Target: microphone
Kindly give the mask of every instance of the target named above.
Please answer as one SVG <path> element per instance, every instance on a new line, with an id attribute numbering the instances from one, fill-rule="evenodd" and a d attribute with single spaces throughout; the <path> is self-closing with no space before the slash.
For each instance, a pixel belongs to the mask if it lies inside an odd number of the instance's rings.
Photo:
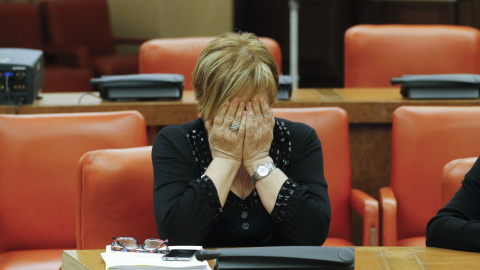
<path id="1" fill-rule="evenodd" d="M 404 82 L 404 79 L 402 78 L 393 78 L 391 79 L 391 83 L 392 85 L 399 84 L 400 84 Z"/>
<path id="2" fill-rule="evenodd" d="M 195 254 L 196 259 L 200 261 L 208 260 L 218 258 L 222 253 L 219 251 L 213 250 L 209 250 L 199 249 Z"/>

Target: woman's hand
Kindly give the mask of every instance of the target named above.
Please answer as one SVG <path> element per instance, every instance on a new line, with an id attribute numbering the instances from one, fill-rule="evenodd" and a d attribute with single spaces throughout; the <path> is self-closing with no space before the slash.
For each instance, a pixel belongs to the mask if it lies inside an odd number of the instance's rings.
<path id="1" fill-rule="evenodd" d="M 240 163 L 242 160 L 242 156 L 245 133 L 246 122 L 245 103 L 236 98 L 224 105 L 216 116 L 212 119 L 205 121 L 205 126 L 208 132 L 208 138 L 213 159 L 216 157 L 237 161 Z M 231 130 L 230 127 L 231 124 L 236 126 L 240 126 L 238 130 Z"/>
<path id="2" fill-rule="evenodd" d="M 243 164 L 248 173 L 252 175 L 256 167 L 258 161 L 269 156 L 270 149 L 273 138 L 273 130 L 275 121 L 271 111 L 265 100 L 266 99 L 254 97 L 251 101 L 246 104 L 247 111 L 246 128 L 243 150 Z"/>

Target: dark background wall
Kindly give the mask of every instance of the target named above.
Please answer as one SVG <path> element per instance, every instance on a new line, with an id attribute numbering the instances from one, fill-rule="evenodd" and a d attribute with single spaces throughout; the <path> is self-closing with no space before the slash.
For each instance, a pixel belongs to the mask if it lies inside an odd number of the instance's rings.
<path id="1" fill-rule="evenodd" d="M 358 24 L 439 24 L 466 25 L 480 28 L 480 0 L 412 0 L 408 1 L 402 0 L 299 0 L 299 69 L 300 81 L 299 86 L 303 88 L 318 87 L 343 87 L 343 36 L 346 29 L 351 26 Z M 289 74 L 289 0 L 234 0 L 234 29 L 244 31 L 253 32 L 260 36 L 270 36 L 279 42 L 283 52 L 283 74 Z"/>

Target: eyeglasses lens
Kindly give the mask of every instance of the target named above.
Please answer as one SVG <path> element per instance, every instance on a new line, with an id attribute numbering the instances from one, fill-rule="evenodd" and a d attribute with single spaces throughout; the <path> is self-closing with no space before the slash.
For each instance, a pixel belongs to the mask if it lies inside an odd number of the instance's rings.
<path id="1" fill-rule="evenodd" d="M 132 238 L 122 238 L 117 240 L 126 248 L 130 249 L 134 249 L 138 248 L 138 245 L 136 241 Z"/>
<path id="2" fill-rule="evenodd" d="M 148 239 L 150 240 L 146 240 L 144 244 L 144 249 L 146 249 L 151 250 L 160 248 L 164 243 L 163 241 L 155 240 L 151 239 L 153 240 Z"/>

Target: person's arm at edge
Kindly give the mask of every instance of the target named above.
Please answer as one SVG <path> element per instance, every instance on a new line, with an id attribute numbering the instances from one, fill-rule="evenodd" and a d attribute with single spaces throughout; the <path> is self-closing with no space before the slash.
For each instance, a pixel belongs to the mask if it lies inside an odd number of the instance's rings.
<path id="1" fill-rule="evenodd" d="M 426 246 L 444 248 L 458 250 L 480 252 L 480 160 L 477 160 L 471 170 L 465 175 L 465 179 L 462 182 L 462 186 L 452 199 L 446 206 L 439 210 L 437 214 L 427 223 L 426 242 Z"/>

